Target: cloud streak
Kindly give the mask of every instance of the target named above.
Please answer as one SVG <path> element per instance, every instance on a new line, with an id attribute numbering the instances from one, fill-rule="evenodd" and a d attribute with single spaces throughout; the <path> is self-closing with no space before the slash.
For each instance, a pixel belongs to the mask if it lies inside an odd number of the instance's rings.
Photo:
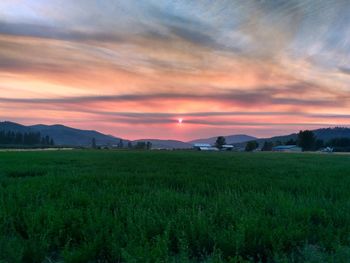
<path id="1" fill-rule="evenodd" d="M 12 36 L 31 37 L 43 39 L 51 39 L 69 41 L 87 42 L 91 41 L 102 42 L 115 42 L 122 41 L 122 38 L 114 35 L 109 32 L 87 32 L 60 28 L 43 25 L 20 23 L 8 23 L 0 21 L 0 34 L 3 35 Z"/>
<path id="2" fill-rule="evenodd" d="M 168 135 L 178 139 L 190 139 L 199 136 L 214 136 L 220 133 L 228 134 L 239 132 L 265 136 L 294 131 L 300 128 L 347 124 L 350 110 L 349 82 L 350 56 L 350 20 L 347 15 L 350 11 L 350 4 L 344 0 L 276 0 L 254 1 L 239 0 L 197 1 L 142 1 L 44 0 L 20 0 L 16 1 L 5 0 L 0 2 L 0 118 L 11 118 L 30 124 L 37 122 L 58 122 L 84 128 L 93 128 L 97 122 L 102 131 L 124 137 L 145 137 L 149 134 L 161 137 Z M 178 117 L 185 119 L 181 128 L 175 124 Z"/>
<path id="3" fill-rule="evenodd" d="M 106 95 L 100 96 L 63 97 L 59 98 L 0 98 L 0 102 L 31 104 L 65 104 L 78 103 L 76 104 L 95 102 L 135 102 L 140 103 L 148 101 L 163 101 L 165 100 L 174 102 L 179 101 L 214 101 L 243 106 L 247 106 L 251 105 L 255 106 L 260 105 L 293 105 L 297 106 L 308 105 L 312 105 L 315 107 L 321 106 L 334 107 L 342 106 L 338 102 L 331 99 L 313 99 L 291 98 L 278 98 L 272 96 L 276 91 L 266 89 L 263 91 L 257 91 L 247 92 L 235 91 L 218 94 L 191 94 L 165 93 L 143 94 Z"/>

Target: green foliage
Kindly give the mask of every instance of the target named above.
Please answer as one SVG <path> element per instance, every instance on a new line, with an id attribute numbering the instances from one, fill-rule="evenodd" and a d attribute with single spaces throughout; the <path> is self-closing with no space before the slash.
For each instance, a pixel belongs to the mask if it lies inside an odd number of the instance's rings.
<path id="1" fill-rule="evenodd" d="M 350 256 L 350 165 L 350 156 L 336 155 L 261 153 L 252 154 L 227 152 L 141 151 L 85 151 L 30 152 L 0 152 L 0 262 L 152 262 L 220 262 L 237 263 L 260 262 L 282 263 L 287 262 L 349 262 Z"/>
<path id="2" fill-rule="evenodd" d="M 350 139 L 348 138 L 341 137 L 339 138 L 335 138 L 330 140 L 327 144 L 327 146 L 334 148 L 334 151 L 341 152 L 350 152 Z"/>
<path id="3" fill-rule="evenodd" d="M 92 148 L 95 149 L 97 148 L 96 139 L 94 138 L 92 138 L 91 145 Z"/>
<path id="4" fill-rule="evenodd" d="M 324 147 L 324 141 L 320 139 L 317 139 L 315 142 L 315 147 L 314 148 L 315 150 L 319 150 Z"/>
<path id="5" fill-rule="evenodd" d="M 336 147 L 350 147 L 350 138 L 333 138 L 335 139 L 331 139 L 328 143 L 329 146 Z"/>
<path id="6" fill-rule="evenodd" d="M 152 148 L 152 143 L 148 141 L 147 141 L 146 145 L 146 149 L 149 150 Z"/>
<path id="7" fill-rule="evenodd" d="M 248 142 L 247 143 L 245 149 L 245 151 L 249 152 L 253 151 L 259 147 L 259 143 L 256 141 L 250 141 Z"/>
<path id="8" fill-rule="evenodd" d="M 288 140 L 285 144 L 286 145 L 297 145 L 297 141 L 293 139 Z"/>
<path id="9" fill-rule="evenodd" d="M 224 136 L 221 136 L 217 137 L 216 141 L 215 146 L 220 149 L 222 148 L 222 146 L 226 144 L 226 140 Z"/>
<path id="10" fill-rule="evenodd" d="M 146 149 L 147 145 L 146 142 L 142 141 L 140 141 L 136 143 L 135 148 L 136 149 Z"/>
<path id="11" fill-rule="evenodd" d="M 54 140 L 48 136 L 41 136 L 40 132 L 27 132 L 23 133 L 19 132 L 9 131 L 0 130 L 0 145 L 2 146 L 6 146 L 10 145 L 15 146 L 15 145 L 26 146 L 53 146 L 54 144 Z"/>
<path id="12" fill-rule="evenodd" d="M 316 140 L 316 136 L 315 135 L 312 131 L 308 130 L 304 130 L 306 131 L 300 131 L 298 135 L 298 144 L 303 150 L 304 151 L 311 151 L 315 149 Z"/>
<path id="13" fill-rule="evenodd" d="M 150 150 L 152 147 L 152 143 L 148 141 L 147 142 L 145 141 L 138 141 L 135 146 L 135 149 L 144 150 Z"/>
<path id="14" fill-rule="evenodd" d="M 264 151 L 272 151 L 273 146 L 274 146 L 273 142 L 267 141 L 265 141 L 263 146 L 261 150 Z"/>

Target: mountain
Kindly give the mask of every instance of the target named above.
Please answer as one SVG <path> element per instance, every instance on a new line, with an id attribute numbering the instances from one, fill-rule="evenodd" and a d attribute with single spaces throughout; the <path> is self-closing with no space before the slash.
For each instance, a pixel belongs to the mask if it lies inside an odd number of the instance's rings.
<path id="1" fill-rule="evenodd" d="M 341 127 L 338 127 L 334 128 L 326 128 L 315 130 L 314 131 L 315 134 L 318 139 L 321 139 L 325 141 L 329 141 L 330 139 L 337 138 L 350 138 L 350 128 Z"/>
<path id="2" fill-rule="evenodd" d="M 47 135 L 54 139 L 56 145 L 61 146 L 63 145 L 68 146 L 90 146 L 93 138 L 95 138 L 97 145 L 117 144 L 121 138 L 117 138 L 110 135 L 106 135 L 96 131 L 92 130 L 85 130 L 77 129 L 69 127 L 62 125 L 41 125 L 26 126 L 19 124 L 11 122 L 5 121 L 7 122 L 0 122 L 0 130 L 8 131 L 21 132 L 40 132 L 43 137 Z"/>
<path id="3" fill-rule="evenodd" d="M 340 127 L 336 127 L 334 128 L 325 128 L 313 130 L 313 131 L 317 138 L 322 140 L 325 142 L 335 138 L 350 138 L 350 128 Z M 262 143 L 266 141 L 274 141 L 272 142 L 280 141 L 284 143 L 291 139 L 296 140 L 298 136 L 297 132 L 292 134 L 280 136 L 277 136 L 269 138 L 263 138 L 256 140 L 260 143 Z"/>
<path id="4" fill-rule="evenodd" d="M 61 146 L 90 146 L 93 138 L 95 138 L 97 145 L 117 145 L 120 139 L 110 135 L 106 135 L 93 130 L 85 130 L 77 129 L 61 125 L 39 125 L 27 126 L 12 122 L 6 121 L 4 122 L 0 122 L 0 131 L 11 131 L 24 133 L 27 132 L 40 132 L 43 137 L 47 135 L 54 139 L 56 145 Z M 176 140 L 168 140 L 150 139 L 136 140 L 131 143 L 135 144 L 139 141 L 150 141 L 153 148 L 172 149 L 182 149 L 191 148 L 193 143 L 205 143 L 214 144 L 217 138 L 218 137 L 210 137 L 212 138 L 199 139 L 188 142 L 184 142 Z M 246 141 L 257 140 L 261 146 L 266 141 L 280 141 L 283 143 L 291 139 L 297 140 L 297 133 L 286 135 L 276 136 L 269 138 L 258 138 L 242 134 L 236 135 L 225 136 L 227 144 L 244 145 Z M 318 139 L 321 139 L 326 142 L 334 138 L 342 138 L 340 137 L 350 138 L 350 128 L 340 127 L 334 128 L 326 128 L 314 130 L 313 131 Z M 128 142 L 128 140 L 124 140 L 124 142 Z"/>
<path id="5" fill-rule="evenodd" d="M 268 138 L 257 138 L 252 136 L 244 135 L 237 135 L 225 136 L 226 142 L 229 144 L 234 144 L 238 146 L 244 146 L 246 142 L 252 140 L 256 140 L 261 145 L 266 141 L 270 141 L 274 142 L 279 141 L 284 143 L 291 139 L 297 140 L 298 134 L 293 132 L 292 134 L 276 136 Z M 325 128 L 313 130 L 313 131 L 317 138 L 322 140 L 325 142 L 335 138 L 342 138 L 340 137 L 350 138 L 350 128 L 340 127 L 336 127 L 334 128 Z M 192 144 L 197 143 L 202 143 L 215 144 L 217 137 L 213 137 L 205 139 L 199 139 L 188 142 Z"/>
<path id="6" fill-rule="evenodd" d="M 192 148 L 192 146 L 190 143 L 186 143 L 181 141 L 175 140 L 169 140 L 151 139 L 139 139 L 141 140 L 136 140 L 131 142 L 135 145 L 138 142 L 148 142 L 148 141 L 152 143 L 152 148 L 155 149 L 185 149 Z"/>
<path id="7" fill-rule="evenodd" d="M 256 140 L 257 138 L 252 136 L 241 134 L 237 134 L 239 135 L 234 135 L 224 136 L 226 140 L 226 143 L 229 144 L 241 143 L 253 140 Z M 193 144 L 196 143 L 205 143 L 213 145 L 216 141 L 217 137 L 218 136 L 214 137 L 199 139 L 193 140 L 187 143 Z"/>
<path id="8" fill-rule="evenodd" d="M 22 132 L 27 132 L 29 131 L 28 127 L 23 125 L 12 122 L 6 121 L 2 122 L 0 122 L 0 131 L 10 131 L 19 132 L 24 133 Z"/>

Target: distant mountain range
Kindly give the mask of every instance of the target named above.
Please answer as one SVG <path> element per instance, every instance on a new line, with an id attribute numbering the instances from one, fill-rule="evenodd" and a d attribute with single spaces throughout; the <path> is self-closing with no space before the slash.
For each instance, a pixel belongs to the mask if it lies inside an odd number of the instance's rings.
<path id="1" fill-rule="evenodd" d="M 234 135 L 224 136 L 227 144 L 232 144 L 241 143 L 253 140 L 256 140 L 257 138 L 252 136 L 241 134 L 237 135 Z M 218 136 L 214 137 L 199 139 L 193 140 L 187 143 L 193 144 L 196 143 L 204 143 L 214 145 Z"/>
<path id="2" fill-rule="evenodd" d="M 27 132 L 40 132 L 43 137 L 47 135 L 54 139 L 56 145 L 61 146 L 90 146 L 93 138 L 95 138 L 97 145 L 117 145 L 121 138 L 115 137 L 111 135 L 106 135 L 93 130 L 85 130 L 77 129 L 61 125 L 38 125 L 26 126 L 12 122 L 7 121 L 3 122 L 0 122 L 0 131 L 11 131 L 24 133 Z M 152 144 L 152 148 L 172 149 L 173 148 L 182 149 L 191 148 L 194 143 L 202 143 L 215 144 L 217 136 L 213 137 L 200 139 L 185 142 L 174 140 L 146 139 L 131 141 L 133 145 L 140 141 L 150 141 Z M 247 141 L 256 140 L 260 143 L 267 141 L 278 141 L 285 142 L 291 139 L 297 140 L 297 133 L 287 135 L 277 136 L 269 138 L 258 138 L 244 134 L 224 136 L 226 140 L 227 144 L 233 144 L 244 145 Z M 326 142 L 330 140 L 330 139 L 343 137 L 350 138 L 350 128 L 344 128 L 339 127 L 335 128 L 326 128 L 313 130 L 318 139 L 322 139 Z M 125 147 L 129 140 L 123 139 Z"/>
<path id="3" fill-rule="evenodd" d="M 0 122 L 0 131 L 11 131 L 24 133 L 27 132 L 40 132 L 42 136 L 47 135 L 54 139 L 56 145 L 63 146 L 90 146 L 94 137 L 95 137 L 97 145 L 117 144 L 120 139 L 110 135 L 106 135 L 96 131 L 90 130 L 85 130 L 77 129 L 69 127 L 62 125 L 41 125 L 26 126 L 19 124 L 11 122 Z"/>
<path id="4" fill-rule="evenodd" d="M 335 138 L 350 138 L 350 128 L 340 127 L 337 127 L 333 128 L 324 128 L 313 130 L 314 134 L 316 135 L 317 139 L 323 140 L 325 142 Z M 260 143 L 262 143 L 266 141 L 272 141 L 274 142 L 279 141 L 283 143 L 287 142 L 289 140 L 294 139 L 292 140 L 297 140 L 298 134 L 296 133 L 295 133 L 287 135 L 270 137 L 271 138 L 260 138 L 256 140 Z"/>

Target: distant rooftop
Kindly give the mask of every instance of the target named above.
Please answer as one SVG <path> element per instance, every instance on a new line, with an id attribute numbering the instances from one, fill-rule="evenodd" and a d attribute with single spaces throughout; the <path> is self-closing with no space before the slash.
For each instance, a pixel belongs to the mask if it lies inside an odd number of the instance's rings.
<path id="1" fill-rule="evenodd" d="M 211 147 L 211 145 L 210 144 L 202 143 L 196 143 L 192 146 L 197 147 Z"/>
<path id="2" fill-rule="evenodd" d="M 299 146 L 295 145 L 282 145 L 280 146 L 276 146 L 272 148 L 278 150 L 287 149 L 291 149 Z"/>

